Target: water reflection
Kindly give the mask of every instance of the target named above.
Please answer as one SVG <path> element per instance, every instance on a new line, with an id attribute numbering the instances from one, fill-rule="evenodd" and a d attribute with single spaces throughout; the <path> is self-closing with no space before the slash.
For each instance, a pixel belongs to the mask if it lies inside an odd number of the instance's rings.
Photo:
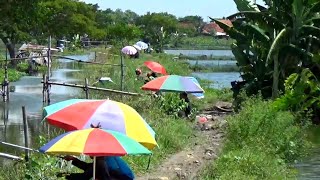
<path id="1" fill-rule="evenodd" d="M 309 141 L 313 144 L 314 148 L 313 150 L 308 157 L 297 163 L 295 166 L 298 170 L 299 174 L 298 175 L 298 179 L 305 180 L 309 180 L 320 179 L 320 170 L 319 172 L 320 166 L 320 127 L 318 126 L 311 126 L 307 131 L 308 135 L 307 137 Z"/>
<path id="2" fill-rule="evenodd" d="M 30 145 L 32 145 L 34 138 L 38 136 L 40 130 L 44 128 L 41 122 L 42 118 L 42 109 L 44 105 L 42 101 L 42 74 L 36 74 L 33 76 L 28 76 L 22 77 L 19 81 L 10 83 L 10 97 L 9 101 L 5 103 L 0 100 L 0 141 L 3 141 L 24 146 L 22 114 L 21 106 L 25 106 L 27 112 L 28 126 L 28 132 Z M 78 63 L 70 60 L 57 59 L 60 63 L 58 67 L 52 71 L 50 76 L 51 81 L 74 83 L 79 83 L 85 80 L 78 80 L 75 76 L 75 72 L 79 71 L 79 67 Z M 51 88 L 51 103 L 53 103 L 76 97 L 82 89 L 60 86 L 53 86 Z M 18 150 L 0 144 L 0 152 L 9 153 L 13 154 Z M 69 56 L 69 57 L 85 61 L 89 59 L 88 54 L 83 56 Z M 0 164 L 7 162 L 0 158 Z"/>

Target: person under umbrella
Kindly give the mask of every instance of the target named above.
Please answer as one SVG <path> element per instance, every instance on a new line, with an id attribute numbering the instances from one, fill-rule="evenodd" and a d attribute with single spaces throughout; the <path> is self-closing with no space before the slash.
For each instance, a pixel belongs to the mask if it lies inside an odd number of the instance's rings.
<path id="1" fill-rule="evenodd" d="M 125 175 L 119 170 L 112 169 L 108 167 L 107 161 L 109 157 L 96 157 L 96 178 L 100 180 L 127 180 L 131 180 L 132 178 Z M 66 156 L 63 158 L 67 161 L 72 161 L 72 165 L 73 165 L 84 171 L 83 173 L 72 173 L 64 177 L 68 180 L 88 180 L 92 178 L 93 170 L 93 163 L 88 163 L 80 160 L 72 156 Z M 110 158 L 114 158 L 112 157 L 110 157 Z"/>
<path id="2" fill-rule="evenodd" d="M 186 102 L 187 104 L 187 106 L 184 111 L 185 112 L 185 116 L 188 117 L 190 116 L 191 112 L 191 103 L 189 97 L 188 99 L 188 94 L 186 92 L 182 92 L 181 94 L 180 92 L 180 99 Z"/>
<path id="3" fill-rule="evenodd" d="M 87 163 L 76 158 L 72 156 L 66 156 L 63 158 L 67 161 L 72 161 L 72 165 L 73 165 L 83 170 L 85 172 L 79 173 L 72 173 L 65 176 L 66 179 L 69 180 L 89 180 L 92 178 L 93 170 L 93 163 Z M 109 180 L 112 178 L 111 177 L 105 163 L 105 157 L 97 157 L 96 160 L 96 178 L 100 180 Z M 61 176 L 61 174 L 60 174 L 57 176 Z M 92 159 L 91 155 L 90 158 Z"/>

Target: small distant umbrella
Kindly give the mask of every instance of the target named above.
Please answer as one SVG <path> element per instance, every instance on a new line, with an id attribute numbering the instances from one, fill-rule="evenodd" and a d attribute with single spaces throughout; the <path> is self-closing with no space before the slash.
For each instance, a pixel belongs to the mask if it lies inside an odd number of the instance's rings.
<path id="1" fill-rule="evenodd" d="M 129 55 L 133 55 L 137 53 L 137 49 L 132 46 L 124 46 L 126 47 L 122 48 L 121 52 L 122 50 L 122 53 Z"/>
<path id="2" fill-rule="evenodd" d="M 167 73 L 165 68 L 160 64 L 156 62 L 152 61 L 145 61 L 144 63 L 151 71 L 162 74 L 166 75 Z"/>
<path id="3" fill-rule="evenodd" d="M 147 44 L 144 42 L 140 41 L 135 44 L 140 47 L 142 50 L 143 48 L 143 50 L 148 48 L 148 44 Z"/>
<path id="4" fill-rule="evenodd" d="M 135 44 L 135 45 L 132 46 L 137 49 L 139 51 L 143 50 L 142 49 L 141 47 Z"/>

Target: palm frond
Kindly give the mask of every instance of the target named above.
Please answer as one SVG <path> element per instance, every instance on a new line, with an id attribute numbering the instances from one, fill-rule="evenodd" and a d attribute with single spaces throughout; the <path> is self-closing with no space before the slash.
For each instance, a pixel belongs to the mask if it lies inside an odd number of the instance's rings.
<path id="1" fill-rule="evenodd" d="M 267 57 L 266 66 L 270 63 L 270 60 L 273 55 L 277 52 L 282 44 L 283 40 L 288 36 L 287 34 L 291 33 L 291 29 L 287 28 L 283 28 L 285 29 L 282 29 L 280 33 L 277 36 L 273 42 L 268 53 Z"/>

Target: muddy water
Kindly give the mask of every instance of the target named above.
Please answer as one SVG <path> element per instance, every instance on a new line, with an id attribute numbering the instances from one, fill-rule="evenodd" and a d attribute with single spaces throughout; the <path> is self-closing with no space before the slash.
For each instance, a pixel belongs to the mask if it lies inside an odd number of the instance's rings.
<path id="1" fill-rule="evenodd" d="M 309 156 L 305 158 L 296 164 L 295 166 L 298 170 L 298 178 L 296 179 L 303 180 L 316 180 L 320 179 L 320 170 L 319 172 L 320 166 L 320 127 L 318 126 L 314 126 L 308 130 L 308 138 L 312 143 L 314 147 L 311 152 Z"/>
<path id="2" fill-rule="evenodd" d="M 41 82 L 42 78 L 42 74 L 38 74 L 33 76 L 28 76 L 22 77 L 19 81 L 10 83 L 10 88 L 15 92 L 10 92 L 9 101 L 5 103 L 1 101 L 0 104 L 0 141 L 3 141 L 24 146 L 22 115 L 22 111 L 21 107 L 25 106 L 27 112 L 28 126 L 29 142 L 32 147 L 34 137 L 37 137 L 42 126 L 41 122 L 42 118 L 42 109 L 44 105 L 42 101 L 42 86 Z M 51 81 L 74 83 L 83 82 L 74 77 L 75 72 L 80 71 L 78 63 L 68 60 L 57 59 L 59 62 L 59 66 L 55 69 L 52 70 L 50 77 Z M 51 103 L 53 103 L 75 97 L 79 94 L 80 89 L 70 87 L 56 86 L 51 86 Z M 16 150 L 0 144 L 0 152 L 16 154 Z M 90 59 L 90 55 L 83 55 L 79 56 L 69 56 L 69 57 L 86 61 Z M 0 165 L 4 163 L 4 159 L 0 158 Z"/>

